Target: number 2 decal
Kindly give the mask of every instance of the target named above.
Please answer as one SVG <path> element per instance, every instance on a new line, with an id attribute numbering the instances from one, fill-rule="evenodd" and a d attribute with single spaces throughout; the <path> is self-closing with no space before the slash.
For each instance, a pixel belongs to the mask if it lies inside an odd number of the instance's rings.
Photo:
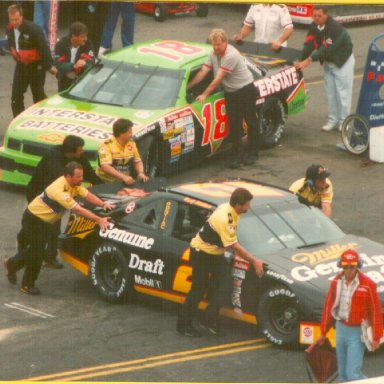
<path id="1" fill-rule="evenodd" d="M 210 143 L 212 152 L 217 144 L 216 142 L 221 140 L 228 136 L 229 129 L 228 128 L 227 117 L 225 109 L 225 98 L 214 101 L 214 110 L 212 114 L 212 104 L 210 103 L 205 104 L 202 110 L 202 115 L 204 123 L 204 132 L 201 146 L 204 146 Z"/>

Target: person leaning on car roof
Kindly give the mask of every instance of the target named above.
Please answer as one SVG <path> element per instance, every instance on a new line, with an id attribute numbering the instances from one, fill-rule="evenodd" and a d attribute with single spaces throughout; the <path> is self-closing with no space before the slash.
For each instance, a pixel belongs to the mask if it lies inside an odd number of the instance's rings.
<path id="1" fill-rule="evenodd" d="M 88 191 L 85 187 L 81 186 L 83 179 L 83 168 L 79 163 L 72 161 L 65 166 L 63 175 L 50 184 L 42 193 L 29 203 L 23 214 L 21 231 L 23 234 L 24 246 L 19 249 L 16 255 L 4 261 L 4 265 L 7 277 L 11 284 L 17 284 L 17 279 L 16 272 L 24 267 L 25 269 L 21 286 L 21 292 L 37 296 L 41 291 L 35 286 L 41 267 L 43 255 L 51 232 L 51 226 L 63 216 L 66 210 L 71 210 L 78 214 L 96 222 L 102 231 L 108 228 L 110 217 L 101 217 L 82 207 L 74 198 L 80 196 L 92 205 L 100 207 L 106 210 L 114 209 L 114 205 L 103 201 L 95 195 Z"/>
<path id="2" fill-rule="evenodd" d="M 319 208 L 330 218 L 332 215 L 332 210 L 333 188 L 332 184 L 329 178 L 330 174 L 327 169 L 320 165 L 313 164 L 307 168 L 305 178 L 302 178 L 294 182 L 289 188 L 290 191 L 296 194 L 302 203 Z"/>
<path id="3" fill-rule="evenodd" d="M 56 44 L 55 49 L 58 84 L 58 91 L 60 92 L 66 89 L 75 81 L 77 77 L 94 64 L 95 58 L 93 46 L 92 42 L 88 40 L 88 30 L 85 24 L 78 22 L 71 23 L 69 30 L 69 35 L 64 37 Z"/>
<path id="4" fill-rule="evenodd" d="M 133 159 L 135 169 L 137 173 L 137 178 L 143 182 L 147 182 L 149 178 L 144 172 L 144 166 L 136 145 L 132 138 L 133 133 L 132 132 L 133 123 L 127 119 L 117 119 L 113 125 L 113 137 L 105 141 L 99 148 L 99 166 L 96 171 L 96 173 L 103 181 L 107 182 L 122 181 L 127 185 L 131 185 L 136 181 L 130 174 L 130 163 Z"/>

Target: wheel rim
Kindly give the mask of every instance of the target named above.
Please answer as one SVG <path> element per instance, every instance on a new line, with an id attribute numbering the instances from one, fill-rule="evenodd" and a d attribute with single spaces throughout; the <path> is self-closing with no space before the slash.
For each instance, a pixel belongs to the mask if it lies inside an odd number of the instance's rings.
<path id="1" fill-rule="evenodd" d="M 368 147 L 369 135 L 366 125 L 363 121 L 357 118 L 347 121 L 343 127 L 343 141 L 348 150 L 356 154 L 360 154 L 366 151 Z"/>
<path id="2" fill-rule="evenodd" d="M 274 327 L 280 334 L 289 335 L 293 334 L 297 330 L 299 322 L 299 313 L 295 305 L 292 304 L 285 301 L 280 301 L 275 303 L 270 313 L 270 320 Z"/>
<path id="3" fill-rule="evenodd" d="M 121 267 L 119 263 L 115 257 L 110 255 L 107 257 L 103 258 L 103 260 L 100 264 L 100 272 L 101 270 L 100 276 L 104 284 L 110 289 L 115 291 L 119 289 L 121 285 L 123 279 L 123 275 Z"/>
<path id="4" fill-rule="evenodd" d="M 261 120 L 262 134 L 265 136 L 269 136 L 274 134 L 278 129 L 281 124 L 280 118 L 276 117 L 279 112 L 278 108 L 276 106 L 274 107 L 269 110 L 262 116 Z"/>
<path id="5" fill-rule="evenodd" d="M 159 7 L 156 7 L 154 11 L 155 17 L 157 17 L 157 18 L 161 16 L 161 11 Z"/>

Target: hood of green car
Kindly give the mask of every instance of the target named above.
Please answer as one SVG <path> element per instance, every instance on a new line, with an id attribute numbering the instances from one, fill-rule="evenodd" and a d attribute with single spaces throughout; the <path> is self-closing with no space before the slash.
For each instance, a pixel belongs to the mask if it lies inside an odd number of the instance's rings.
<path id="1" fill-rule="evenodd" d="M 141 136 L 151 130 L 152 125 L 157 121 L 165 114 L 174 109 L 174 107 L 168 109 L 156 110 L 140 110 L 100 104 L 82 102 L 68 99 L 59 95 L 54 96 L 34 105 L 15 118 L 11 123 L 7 132 L 7 137 L 21 140 L 25 140 L 53 145 L 62 143 L 64 137 L 70 134 L 76 135 L 82 137 L 86 142 L 87 150 L 98 149 L 101 143 L 112 136 L 112 126 L 115 120 L 122 118 L 130 119 L 134 124 L 133 131 L 135 137 Z"/>

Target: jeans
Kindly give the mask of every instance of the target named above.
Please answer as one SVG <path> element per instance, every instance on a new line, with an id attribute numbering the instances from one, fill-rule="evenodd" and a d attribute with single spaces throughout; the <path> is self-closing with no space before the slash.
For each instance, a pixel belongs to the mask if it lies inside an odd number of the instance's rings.
<path id="1" fill-rule="evenodd" d="M 51 1 L 35 1 L 34 8 L 34 23 L 39 26 L 40 26 L 44 33 L 45 37 L 48 42 L 49 25 L 50 13 L 51 5 Z"/>
<path id="2" fill-rule="evenodd" d="M 125 47 L 129 46 L 133 44 L 134 35 L 135 17 L 135 12 L 134 3 L 128 2 L 112 2 L 109 11 L 107 19 L 104 26 L 103 34 L 100 46 L 108 49 L 112 49 L 112 40 L 114 32 L 117 22 L 119 14 L 121 13 L 123 21 L 121 27 L 121 34 L 122 46 Z"/>
<path id="3" fill-rule="evenodd" d="M 339 378 L 339 382 L 344 382 L 349 381 L 366 379 L 366 376 L 361 371 L 363 363 L 363 359 L 365 350 L 365 345 L 361 340 L 361 327 L 359 326 L 353 327 L 344 325 L 341 321 L 336 321 L 336 351 L 338 368 Z"/>
<path id="4" fill-rule="evenodd" d="M 335 125 L 342 121 L 350 114 L 351 110 L 352 93 L 355 58 L 352 53 L 351 55 L 341 68 L 338 67 L 334 64 L 328 62 L 324 63 L 324 75 L 325 87 L 328 103 L 328 122 Z"/>

